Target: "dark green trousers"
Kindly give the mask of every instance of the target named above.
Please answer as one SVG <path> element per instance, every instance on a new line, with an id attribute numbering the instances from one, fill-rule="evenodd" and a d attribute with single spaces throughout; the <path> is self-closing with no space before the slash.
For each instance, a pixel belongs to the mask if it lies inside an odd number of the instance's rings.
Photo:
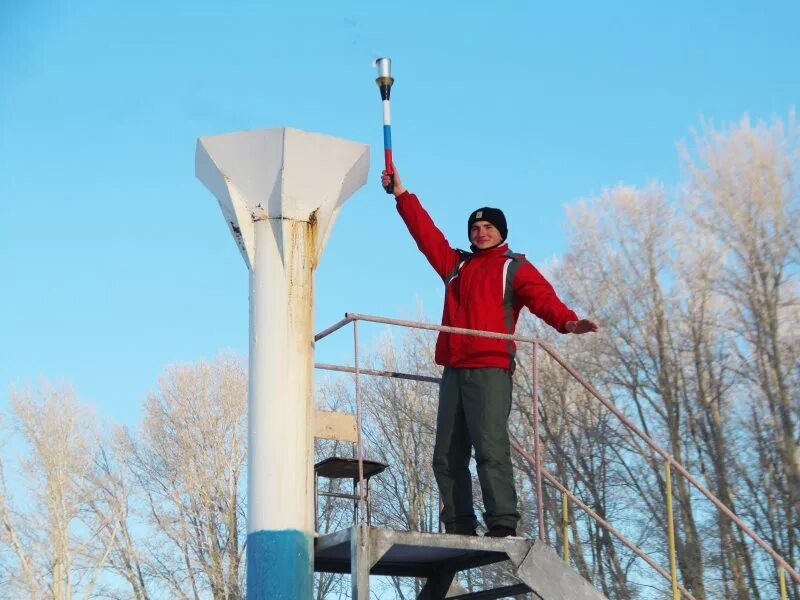
<path id="1" fill-rule="evenodd" d="M 515 528 L 519 519 L 507 427 L 511 404 L 511 375 L 507 370 L 496 368 L 477 368 L 467 369 L 445 368 L 440 386 L 436 439 L 433 457 L 433 468 L 443 505 L 441 519 L 449 533 L 468 533 L 476 527 L 477 523 L 473 507 L 472 480 L 469 468 L 472 447 L 474 447 L 478 474 L 484 502 L 484 520 L 488 528 L 499 525 Z"/>

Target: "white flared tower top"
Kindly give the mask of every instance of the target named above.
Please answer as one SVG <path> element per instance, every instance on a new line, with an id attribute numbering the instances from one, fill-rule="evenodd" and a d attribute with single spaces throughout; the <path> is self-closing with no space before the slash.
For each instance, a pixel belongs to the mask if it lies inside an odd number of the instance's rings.
<path id="1" fill-rule="evenodd" d="M 369 149 L 367 145 L 324 135 L 286 128 L 276 128 L 239 132 L 198 138 L 195 165 L 196 175 L 216 197 L 242 255 L 251 271 L 254 265 L 254 245 L 253 222 L 265 219 L 291 219 L 315 224 L 316 233 L 312 259 L 316 266 L 341 206 L 345 200 L 366 182 L 369 166 Z"/>

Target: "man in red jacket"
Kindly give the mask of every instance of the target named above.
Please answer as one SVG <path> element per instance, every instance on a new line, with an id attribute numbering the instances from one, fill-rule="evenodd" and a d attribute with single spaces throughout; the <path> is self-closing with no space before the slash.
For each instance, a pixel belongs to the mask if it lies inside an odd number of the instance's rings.
<path id="1" fill-rule="evenodd" d="M 473 508 L 472 483 L 469 467 L 471 448 L 475 448 L 476 463 L 484 502 L 484 520 L 490 537 L 514 536 L 519 518 L 511 461 L 507 423 L 511 407 L 512 381 L 516 346 L 510 341 L 442 332 L 437 337 L 435 361 L 444 367 L 440 390 L 433 467 L 443 505 L 441 519 L 448 533 L 476 535 L 477 520 Z M 395 169 L 393 180 L 384 170 L 381 183 L 386 190 L 391 183 L 397 209 L 420 250 L 442 279 L 446 287 L 442 324 L 447 326 L 513 334 L 520 310 L 524 306 L 561 333 L 579 334 L 597 331 L 598 326 L 589 319 L 581 319 L 560 300 L 549 283 L 523 255 L 512 253 L 504 242 L 508 232 L 505 217 L 500 209 L 483 207 L 470 214 L 467 226 L 472 253 L 452 248 L 415 196 L 407 191 Z"/>

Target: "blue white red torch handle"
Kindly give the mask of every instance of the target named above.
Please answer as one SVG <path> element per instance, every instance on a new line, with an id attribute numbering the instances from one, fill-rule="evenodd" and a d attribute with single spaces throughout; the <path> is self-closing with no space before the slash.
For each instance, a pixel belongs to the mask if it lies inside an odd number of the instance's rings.
<path id="1" fill-rule="evenodd" d="M 382 100 L 383 116 L 383 130 L 384 146 L 385 168 L 390 177 L 390 182 L 385 188 L 387 193 L 392 193 L 394 185 L 393 174 L 394 176 L 393 165 L 391 134 L 391 123 L 390 94 L 394 79 L 391 75 L 391 59 L 387 58 L 380 58 L 375 61 L 378 71 L 378 75 L 376 82 L 380 90 Z"/>

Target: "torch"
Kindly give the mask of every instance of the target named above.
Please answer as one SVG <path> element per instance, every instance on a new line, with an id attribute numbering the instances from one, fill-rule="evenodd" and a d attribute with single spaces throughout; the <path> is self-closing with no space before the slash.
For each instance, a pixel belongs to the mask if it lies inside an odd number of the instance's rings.
<path id="1" fill-rule="evenodd" d="M 390 183 L 385 187 L 386 193 L 392 193 L 394 185 L 394 177 L 392 153 L 391 136 L 390 97 L 391 88 L 395 80 L 391 75 L 391 58 L 380 58 L 374 61 L 379 73 L 376 82 L 379 88 L 382 100 L 383 114 L 383 126 L 385 169 L 390 177 Z"/>

